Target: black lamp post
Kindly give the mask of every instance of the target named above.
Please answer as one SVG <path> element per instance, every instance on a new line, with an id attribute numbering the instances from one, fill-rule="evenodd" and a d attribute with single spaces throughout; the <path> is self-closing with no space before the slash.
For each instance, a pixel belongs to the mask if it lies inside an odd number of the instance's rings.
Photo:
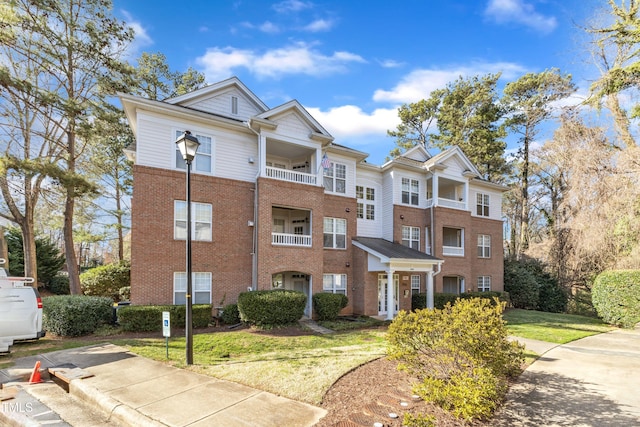
<path id="1" fill-rule="evenodd" d="M 176 141 L 182 156 L 186 164 L 186 195 L 187 215 L 186 246 L 186 273 L 187 277 L 185 330 L 186 344 L 186 364 L 189 365 L 193 364 L 193 338 L 192 327 L 193 323 L 192 318 L 192 267 L 191 244 L 191 185 L 190 180 L 191 168 L 191 164 L 196 155 L 197 150 L 200 144 L 196 137 L 192 136 L 189 131 L 185 131 Z"/>

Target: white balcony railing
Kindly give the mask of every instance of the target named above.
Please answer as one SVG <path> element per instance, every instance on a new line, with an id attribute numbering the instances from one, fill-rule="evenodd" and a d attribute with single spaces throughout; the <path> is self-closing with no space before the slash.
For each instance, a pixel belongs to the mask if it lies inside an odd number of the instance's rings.
<path id="1" fill-rule="evenodd" d="M 437 198 L 437 206 L 445 207 L 454 209 L 463 210 L 467 209 L 465 201 L 458 201 L 450 199 L 444 198 Z M 429 208 L 433 206 L 434 200 L 430 198 L 426 200 L 426 207 Z"/>
<path id="2" fill-rule="evenodd" d="M 272 245 L 289 246 L 308 247 L 312 247 L 312 240 L 310 235 L 302 235 L 283 233 L 278 233 L 272 232 Z"/>
<path id="3" fill-rule="evenodd" d="M 266 175 L 267 177 L 285 181 L 311 185 L 316 185 L 317 179 L 317 175 L 280 168 L 266 166 Z"/>
<path id="4" fill-rule="evenodd" d="M 443 255 L 448 256 L 459 256 L 463 257 L 464 255 L 464 247 L 443 246 Z"/>

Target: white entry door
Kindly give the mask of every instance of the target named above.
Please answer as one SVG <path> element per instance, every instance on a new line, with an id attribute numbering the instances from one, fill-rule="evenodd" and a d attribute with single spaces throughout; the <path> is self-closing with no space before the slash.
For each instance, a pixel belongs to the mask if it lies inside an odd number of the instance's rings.
<path id="1" fill-rule="evenodd" d="M 386 274 L 380 274 L 378 277 L 378 315 L 386 315 L 387 313 L 388 280 Z M 399 275 L 393 275 L 394 287 L 394 315 L 399 311 Z"/>

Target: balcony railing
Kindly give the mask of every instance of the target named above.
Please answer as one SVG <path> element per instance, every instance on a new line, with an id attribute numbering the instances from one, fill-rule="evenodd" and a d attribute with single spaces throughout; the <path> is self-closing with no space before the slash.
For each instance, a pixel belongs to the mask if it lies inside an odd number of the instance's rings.
<path id="1" fill-rule="evenodd" d="M 285 181 L 311 185 L 316 185 L 317 181 L 317 176 L 314 174 L 305 173 L 286 169 L 278 168 L 267 166 L 266 169 L 266 175 L 267 177 Z"/>
<path id="2" fill-rule="evenodd" d="M 289 246 L 308 247 L 312 247 L 312 240 L 310 235 L 302 235 L 283 233 L 278 233 L 272 232 L 272 245 Z"/>
<path id="3" fill-rule="evenodd" d="M 464 247 L 443 246 L 443 255 L 448 256 L 464 256 Z"/>
<path id="4" fill-rule="evenodd" d="M 437 198 L 437 206 L 440 206 L 455 209 L 462 210 L 466 210 L 466 201 L 458 201 L 450 199 L 442 198 Z M 433 205 L 434 199 L 427 199 L 426 204 L 427 209 Z"/>

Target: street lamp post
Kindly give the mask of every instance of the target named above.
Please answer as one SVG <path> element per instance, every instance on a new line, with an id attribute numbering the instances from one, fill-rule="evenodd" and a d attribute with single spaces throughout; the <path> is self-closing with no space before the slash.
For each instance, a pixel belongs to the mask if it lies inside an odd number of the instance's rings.
<path id="1" fill-rule="evenodd" d="M 192 266 L 191 241 L 191 165 L 200 144 L 196 137 L 192 136 L 189 131 L 185 131 L 176 141 L 176 143 L 186 164 L 186 204 L 187 210 L 186 251 L 186 276 L 187 281 L 186 298 L 185 334 L 186 340 L 186 365 L 193 365 L 193 338 L 192 327 L 193 323 L 192 318 Z"/>

